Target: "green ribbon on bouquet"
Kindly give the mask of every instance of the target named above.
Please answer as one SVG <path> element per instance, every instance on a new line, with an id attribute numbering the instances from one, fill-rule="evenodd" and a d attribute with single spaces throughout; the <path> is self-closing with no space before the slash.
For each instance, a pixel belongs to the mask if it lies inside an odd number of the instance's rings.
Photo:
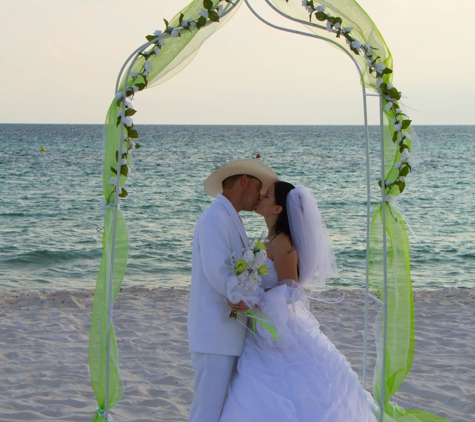
<path id="1" fill-rule="evenodd" d="M 279 338 L 276 332 L 273 324 L 270 318 L 265 315 L 263 315 L 259 316 L 259 315 L 249 310 L 246 311 L 241 314 L 252 319 L 253 330 L 252 328 L 253 333 L 255 333 L 256 329 L 256 321 L 260 323 L 266 330 L 270 332 L 273 337 L 273 338 L 278 339 L 280 339 Z"/>

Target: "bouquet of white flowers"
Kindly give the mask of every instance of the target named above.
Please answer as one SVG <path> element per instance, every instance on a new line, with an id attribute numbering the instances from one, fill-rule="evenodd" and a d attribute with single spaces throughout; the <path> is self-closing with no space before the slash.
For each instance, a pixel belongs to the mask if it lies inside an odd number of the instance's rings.
<path id="1" fill-rule="evenodd" d="M 242 257 L 236 261 L 232 254 L 231 259 L 234 269 L 234 274 L 230 275 L 227 280 L 227 294 L 229 301 L 236 304 L 242 301 L 251 309 L 255 307 L 262 298 L 264 291 L 261 286 L 261 276 L 268 274 L 269 271 L 264 263 L 267 256 L 265 249 L 265 243 L 260 240 L 253 240 L 243 251 Z M 236 314 L 233 310 L 229 316 L 236 318 Z"/>

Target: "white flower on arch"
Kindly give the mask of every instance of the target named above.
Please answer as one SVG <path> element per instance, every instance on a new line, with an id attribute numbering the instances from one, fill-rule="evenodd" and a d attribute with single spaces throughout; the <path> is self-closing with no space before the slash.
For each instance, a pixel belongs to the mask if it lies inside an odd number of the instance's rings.
<path id="1" fill-rule="evenodd" d="M 385 65 L 381 63 L 377 63 L 375 66 L 375 68 L 376 72 L 382 74 L 386 68 L 386 66 Z"/>

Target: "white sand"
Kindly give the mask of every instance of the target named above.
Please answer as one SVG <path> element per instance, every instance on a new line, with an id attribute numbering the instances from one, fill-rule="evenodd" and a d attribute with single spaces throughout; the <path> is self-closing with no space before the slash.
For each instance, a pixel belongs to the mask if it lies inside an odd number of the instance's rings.
<path id="1" fill-rule="evenodd" d="M 8 291 L 0 293 L 0 421 L 91 421 L 96 405 L 90 385 L 87 359 L 90 311 L 92 300 L 91 292 L 80 291 L 47 293 Z M 126 288 L 121 292 L 115 306 L 114 321 L 118 338 L 121 373 L 125 384 L 125 395 L 111 413 L 116 421 L 186 421 L 192 396 L 193 372 L 188 352 L 186 330 L 186 315 L 188 291 L 184 289 L 162 288 L 151 290 L 143 288 Z M 415 293 L 416 347 L 413 368 L 394 400 L 402 407 L 427 410 L 456 422 L 475 422 L 475 291 L 466 289 L 444 289 L 433 291 L 419 291 Z M 347 291 L 345 301 L 339 305 L 312 304 L 313 312 L 321 322 L 322 330 L 346 356 L 358 373 L 362 374 L 364 298 L 361 291 Z M 371 382 L 374 359 L 374 343 L 370 342 L 369 378 Z M 377 306 L 371 305 L 371 316 L 373 321 Z"/>

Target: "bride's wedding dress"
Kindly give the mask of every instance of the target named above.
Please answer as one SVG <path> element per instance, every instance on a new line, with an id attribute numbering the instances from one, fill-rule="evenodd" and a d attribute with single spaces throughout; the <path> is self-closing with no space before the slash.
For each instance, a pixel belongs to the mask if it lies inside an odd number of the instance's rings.
<path id="1" fill-rule="evenodd" d="M 346 359 L 320 330 L 318 322 L 306 308 L 303 295 L 298 289 L 279 284 L 272 260 L 267 259 L 266 264 L 270 273 L 263 278 L 263 287 L 267 290 L 261 309 L 274 323 L 279 338 L 275 339 L 261 324 L 256 323 L 256 335 L 248 333 L 244 351 L 238 362 L 238 372 L 229 387 L 227 397 L 221 418 L 221 422 L 365 422 L 377 422 L 371 408 L 373 401 L 370 395 L 362 387 L 355 373 Z"/>

